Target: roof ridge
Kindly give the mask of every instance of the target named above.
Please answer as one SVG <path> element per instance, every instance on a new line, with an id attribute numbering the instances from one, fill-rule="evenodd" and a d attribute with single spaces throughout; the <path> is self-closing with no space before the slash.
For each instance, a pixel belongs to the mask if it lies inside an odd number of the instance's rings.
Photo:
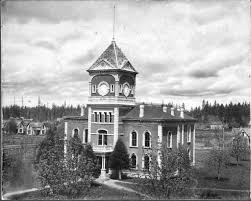
<path id="1" fill-rule="evenodd" d="M 117 68 L 119 68 L 117 56 L 116 48 L 115 44 L 116 45 L 115 41 L 112 41 L 114 50 L 115 57 L 117 66 Z"/>

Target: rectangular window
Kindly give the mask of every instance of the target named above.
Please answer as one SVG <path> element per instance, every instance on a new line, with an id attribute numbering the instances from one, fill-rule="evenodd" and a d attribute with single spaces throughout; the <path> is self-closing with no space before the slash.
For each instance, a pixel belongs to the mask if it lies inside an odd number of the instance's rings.
<path id="1" fill-rule="evenodd" d="M 104 145 L 107 145 L 107 135 L 103 135 L 104 139 Z"/>
<path id="2" fill-rule="evenodd" d="M 99 111 L 99 122 L 103 122 L 102 115 L 101 111 L 100 113 Z"/>
<path id="3" fill-rule="evenodd" d="M 104 122 L 107 122 L 107 114 L 108 113 L 104 112 Z"/>
<path id="4" fill-rule="evenodd" d="M 134 94 L 134 87 L 132 85 L 131 90 L 131 94 Z"/>
<path id="5" fill-rule="evenodd" d="M 92 85 L 92 93 L 96 93 L 96 85 Z"/>
<path id="6" fill-rule="evenodd" d="M 168 148 L 172 148 L 172 133 L 169 131 L 167 135 L 167 146 Z"/>
<path id="7" fill-rule="evenodd" d="M 112 122 L 112 113 L 110 112 L 109 111 L 109 115 L 110 119 L 109 117 L 110 122 Z"/>
<path id="8" fill-rule="evenodd" d="M 88 141 L 88 129 L 85 129 L 85 143 L 89 142 Z"/>
<path id="9" fill-rule="evenodd" d="M 102 145 L 102 136 L 104 135 L 99 135 L 98 138 L 98 145 Z"/>
<path id="10" fill-rule="evenodd" d="M 110 92 L 113 93 L 114 91 L 114 84 L 111 84 L 110 87 Z"/>
<path id="11" fill-rule="evenodd" d="M 98 122 L 98 117 L 97 112 L 94 112 L 94 122 Z"/>

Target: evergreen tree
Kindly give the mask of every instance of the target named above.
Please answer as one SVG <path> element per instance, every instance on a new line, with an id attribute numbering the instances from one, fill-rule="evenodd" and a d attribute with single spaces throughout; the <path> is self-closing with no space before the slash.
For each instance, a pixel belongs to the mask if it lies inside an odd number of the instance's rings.
<path id="1" fill-rule="evenodd" d="M 113 169 L 118 171 L 119 175 L 119 179 L 121 179 L 122 169 L 128 169 L 129 167 L 129 155 L 125 146 L 122 140 L 120 139 L 117 140 L 114 150 L 111 154 L 109 162 L 109 167 Z"/>

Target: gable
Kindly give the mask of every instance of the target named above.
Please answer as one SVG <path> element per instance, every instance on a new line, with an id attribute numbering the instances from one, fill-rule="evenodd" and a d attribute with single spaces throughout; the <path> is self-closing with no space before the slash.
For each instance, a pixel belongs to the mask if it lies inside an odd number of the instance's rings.
<path id="1" fill-rule="evenodd" d="M 103 70 L 116 69 L 111 63 L 104 59 L 101 60 L 95 65 L 90 68 L 90 70 Z"/>
<path id="2" fill-rule="evenodd" d="M 124 65 L 123 65 L 121 69 L 124 70 L 135 72 L 136 71 L 129 61 L 126 61 Z"/>

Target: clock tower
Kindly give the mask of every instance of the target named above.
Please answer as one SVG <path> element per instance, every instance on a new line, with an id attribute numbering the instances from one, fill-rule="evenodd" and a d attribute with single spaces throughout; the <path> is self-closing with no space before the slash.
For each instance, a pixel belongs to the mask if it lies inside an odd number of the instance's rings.
<path id="1" fill-rule="evenodd" d="M 88 141 L 92 146 L 94 151 L 99 154 L 103 161 L 102 164 L 104 164 L 108 161 L 105 157 L 112 151 L 118 139 L 119 135 L 123 135 L 123 129 L 119 117 L 124 115 L 135 106 L 135 98 L 136 76 L 137 72 L 118 46 L 113 40 L 106 50 L 101 55 L 87 71 L 89 74 L 89 94 L 87 108 L 88 106 L 88 128 L 89 136 Z"/>

